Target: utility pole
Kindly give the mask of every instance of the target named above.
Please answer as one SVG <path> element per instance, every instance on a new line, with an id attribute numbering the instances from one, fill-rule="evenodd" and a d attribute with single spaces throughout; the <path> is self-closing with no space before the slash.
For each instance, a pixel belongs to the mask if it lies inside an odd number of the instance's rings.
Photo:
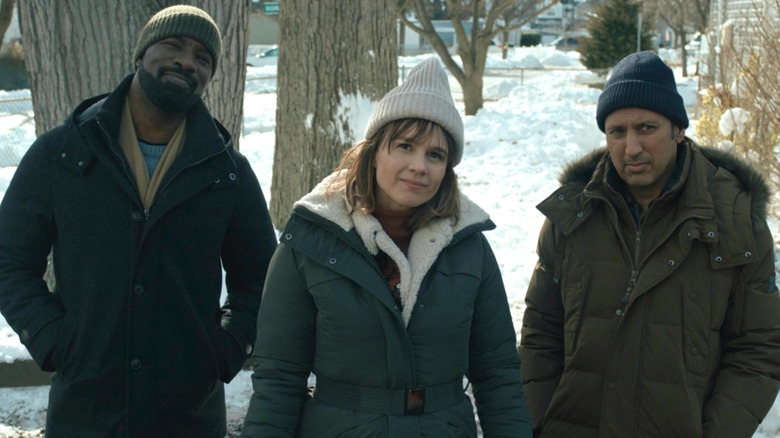
<path id="1" fill-rule="evenodd" d="M 637 45 L 636 52 L 639 52 L 641 49 L 641 44 L 642 22 L 642 11 L 640 10 L 638 14 L 637 23 L 637 30 L 636 43 Z"/>

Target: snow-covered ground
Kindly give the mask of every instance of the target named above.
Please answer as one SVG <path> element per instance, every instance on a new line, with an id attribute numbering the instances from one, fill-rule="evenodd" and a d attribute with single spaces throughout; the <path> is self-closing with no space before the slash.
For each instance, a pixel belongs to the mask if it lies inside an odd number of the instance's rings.
<path id="1" fill-rule="evenodd" d="M 602 80 L 582 67 L 575 52 L 565 53 L 546 48 L 525 48 L 512 50 L 508 60 L 501 60 L 498 54 L 490 54 L 488 68 L 548 68 L 544 71 L 527 71 L 522 84 L 519 77 L 486 77 L 485 96 L 488 101 L 476 116 L 464 117 L 466 144 L 463 162 L 456 168 L 463 192 L 490 213 L 498 228 L 487 234 L 501 267 L 516 328 L 519 336 L 526 288 L 536 259 L 535 251 L 537 234 L 544 218 L 534 207 L 557 187 L 557 176 L 566 163 L 603 144 L 603 136 L 594 123 L 598 90 L 587 85 Z M 241 150 L 249 158 L 267 197 L 270 193 L 273 153 L 276 97 L 274 80 L 265 78 L 276 75 L 275 64 L 248 68 Z M 42 436 L 48 387 L 0 389 L 0 437 Z M 228 419 L 231 425 L 241 424 L 251 391 L 249 371 L 243 371 L 227 388 Z M 0 136 L 13 136 L 22 150 L 34 140 L 34 128 L 29 116 L 0 117 Z M 0 316 L 0 361 L 30 358 L 16 337 Z M 780 437 L 780 401 L 773 408 L 753 438 Z M 680 78 L 678 72 L 678 87 L 688 107 L 692 108 L 696 100 L 697 78 Z M 0 195 L 4 192 L 14 171 L 13 167 L 0 168 Z M 399 67 L 410 67 L 418 63 L 423 57 L 399 58 Z M 451 78 L 453 93 L 463 114 L 460 86 Z M 28 92 L 0 93 L 0 98 L 27 93 Z M 364 114 L 371 109 L 363 105 L 355 112 Z M 770 226 L 778 236 L 778 223 L 773 220 Z M 362 126 L 354 126 L 355 132 L 362 133 Z"/>

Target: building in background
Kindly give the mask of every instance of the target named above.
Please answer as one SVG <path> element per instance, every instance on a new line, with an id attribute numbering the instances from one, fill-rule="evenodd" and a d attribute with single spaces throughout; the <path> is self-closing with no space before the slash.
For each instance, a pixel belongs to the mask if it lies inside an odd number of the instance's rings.
<path id="1" fill-rule="evenodd" d="M 733 81 L 737 73 L 737 65 L 733 57 L 737 54 L 745 54 L 750 52 L 756 41 L 755 33 L 760 31 L 762 25 L 776 28 L 780 27 L 780 2 L 776 0 L 712 0 L 710 6 L 710 31 L 706 35 L 702 35 L 698 47 L 700 51 L 699 57 L 701 65 L 700 74 L 702 88 L 715 84 L 722 83 L 727 84 Z"/>
<path id="2" fill-rule="evenodd" d="M 278 44 L 279 36 L 279 25 L 278 20 L 279 4 L 279 0 L 274 1 L 260 0 L 253 0 L 250 8 L 249 29 L 249 45 L 274 45 Z"/>
<path id="3" fill-rule="evenodd" d="M 17 6 L 15 4 L 12 16 L 11 22 L 3 38 L 1 46 L 5 46 L 7 44 L 14 42 L 20 42 L 21 38 L 21 33 L 19 25 L 18 20 Z"/>

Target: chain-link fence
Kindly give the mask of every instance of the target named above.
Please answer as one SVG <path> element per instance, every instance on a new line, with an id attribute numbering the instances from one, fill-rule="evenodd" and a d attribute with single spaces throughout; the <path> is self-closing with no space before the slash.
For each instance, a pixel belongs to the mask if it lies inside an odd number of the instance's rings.
<path id="1" fill-rule="evenodd" d="M 5 167 L 17 165 L 26 151 L 36 138 L 32 102 L 28 92 L 26 96 L 0 96 L 0 167 Z M 19 94 L 13 92 L 8 94 Z"/>

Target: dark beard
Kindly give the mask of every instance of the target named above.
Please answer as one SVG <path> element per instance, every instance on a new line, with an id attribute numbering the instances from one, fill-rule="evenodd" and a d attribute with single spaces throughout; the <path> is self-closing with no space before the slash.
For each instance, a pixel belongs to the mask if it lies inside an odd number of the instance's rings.
<path id="1" fill-rule="evenodd" d="M 159 67 L 157 77 L 140 65 L 137 72 L 140 85 L 149 99 L 155 106 L 164 111 L 170 113 L 184 113 L 200 100 L 200 95 L 195 93 L 195 80 L 190 73 L 182 69 L 173 67 Z M 162 80 L 162 75 L 168 71 L 172 71 L 187 77 L 191 85 L 190 90 L 185 90 L 178 85 L 167 83 Z"/>

